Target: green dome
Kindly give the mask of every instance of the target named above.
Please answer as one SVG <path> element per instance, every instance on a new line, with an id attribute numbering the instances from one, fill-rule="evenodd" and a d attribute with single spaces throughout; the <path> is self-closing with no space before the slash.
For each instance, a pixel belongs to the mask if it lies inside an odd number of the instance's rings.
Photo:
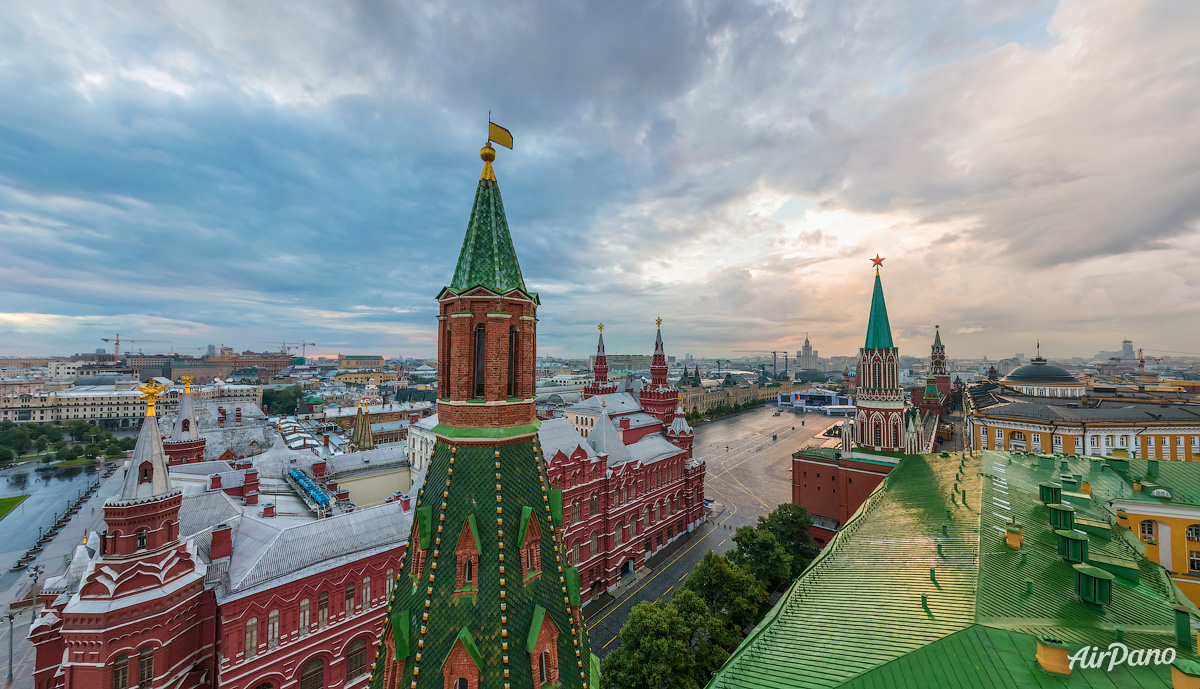
<path id="1" fill-rule="evenodd" d="M 1002 382 L 1009 384 L 1063 385 L 1065 384 L 1076 385 L 1080 384 L 1080 380 L 1075 376 L 1062 368 L 1048 364 L 1045 359 L 1039 357 L 1032 359 L 1030 363 L 1017 368 L 1003 378 Z"/>

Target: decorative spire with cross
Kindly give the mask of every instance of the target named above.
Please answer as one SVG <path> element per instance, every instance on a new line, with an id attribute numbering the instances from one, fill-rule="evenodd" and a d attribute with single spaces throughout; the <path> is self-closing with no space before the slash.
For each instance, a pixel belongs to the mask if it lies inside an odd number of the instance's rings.
<path id="1" fill-rule="evenodd" d="M 604 328 L 604 324 L 603 323 L 599 323 L 598 325 L 598 329 L 601 334 L 602 334 Z"/>
<path id="2" fill-rule="evenodd" d="M 185 388 L 184 393 L 190 393 L 190 385 L 195 381 L 195 377 L 189 373 L 181 377 L 181 381 L 183 382 Z"/>
<path id="3" fill-rule="evenodd" d="M 660 328 L 661 330 L 661 324 L 663 320 L 661 317 L 657 317 L 659 318 L 656 318 L 656 324 L 659 330 Z"/>

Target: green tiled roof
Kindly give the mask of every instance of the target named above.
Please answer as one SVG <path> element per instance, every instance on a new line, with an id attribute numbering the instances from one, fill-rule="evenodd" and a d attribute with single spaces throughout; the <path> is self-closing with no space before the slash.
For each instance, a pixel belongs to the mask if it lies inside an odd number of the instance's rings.
<path id="1" fill-rule="evenodd" d="M 940 329 L 935 329 L 935 340 L 932 346 L 939 347 L 943 346 L 942 342 L 940 338 Z"/>
<path id="2" fill-rule="evenodd" d="M 475 287 L 483 287 L 502 294 L 515 290 L 527 293 L 507 222 L 499 188 L 495 179 L 485 174 L 479 182 L 464 241 L 450 287 L 453 292 L 460 293 Z"/>
<path id="3" fill-rule="evenodd" d="M 880 277 L 876 273 L 867 333 L 864 348 L 869 349 L 888 349 L 894 347 Z"/>
<path id="4" fill-rule="evenodd" d="M 1036 665 L 1034 639 L 1041 634 L 1064 640 L 1072 652 L 1085 645 L 1108 647 L 1120 626 L 1130 649 L 1175 647 L 1174 606 L 1182 606 L 1195 620 L 1200 614 L 1158 565 L 1141 557 L 1136 538 L 1120 527 L 1110 538 L 1102 535 L 1111 521 L 1106 501 L 1131 492 L 1126 478 L 1088 458 L 1048 459 L 986 450 L 971 457 L 909 456 L 900 462 L 729 659 L 709 685 L 713 689 L 792 687 L 1085 687 L 1170 687 L 1169 668 L 1130 668 L 1128 674 L 1078 671 L 1066 680 L 1046 674 Z M 1049 509 L 1039 501 L 1039 484 L 1078 474 L 1091 483 L 1091 498 L 1066 487 L 1062 496 L 1088 531 L 1090 565 L 1123 571 L 1112 582 L 1112 604 L 1100 608 L 1084 604 L 1075 593 L 1076 569 L 1058 555 L 1056 535 L 1049 522 Z M 1024 539 L 1021 552 L 1005 545 L 1005 530 L 1016 522 Z M 1196 660 L 1195 652 L 1178 651 L 1181 658 Z M 1140 685 L 1126 683 L 1135 674 Z M 1137 581 L 1129 579 L 1135 564 Z"/>
<path id="5" fill-rule="evenodd" d="M 411 548 L 406 555 L 389 600 L 390 611 L 404 610 L 408 626 L 407 640 L 389 629 L 398 621 L 389 619 L 385 633 L 408 644 L 397 646 L 397 654 L 408 653 L 401 686 L 407 689 L 415 678 L 418 689 L 433 689 L 442 687 L 441 664 L 466 629 L 475 646 L 481 687 L 504 687 L 504 667 L 508 667 L 511 687 L 535 687 L 526 640 L 538 614 L 544 615 L 541 624 L 554 624 L 558 630 L 558 653 L 561 688 L 583 688 L 582 674 L 591 678 L 591 655 L 586 629 L 573 629 L 569 609 L 572 597 L 558 528 L 551 513 L 544 458 L 534 438 L 494 448 L 468 445 L 453 447 L 438 441 L 418 501 L 418 537 L 425 538 L 425 524 L 431 525 L 432 535 L 416 587 L 410 578 Z M 454 548 L 460 533 L 473 516 L 479 551 L 477 593 L 456 596 Z M 518 541 L 523 517 L 540 520 L 542 575 L 525 584 Z M 380 655 L 369 687 L 380 689 L 383 678 Z"/>
<path id="6" fill-rule="evenodd" d="M 1054 676 L 1041 670 L 1035 658 L 1036 642 L 1033 637 L 1016 632 L 979 625 L 975 625 L 939 640 L 860 676 L 844 685 L 848 689 L 927 689 L 931 687 L 969 687 L 973 689 L 1008 689 L 1027 686 L 1096 689 L 1146 689 L 1171 687 L 1171 673 L 1168 665 L 1133 668 L 1119 664 L 1109 671 L 1105 668 L 1084 669 L 1077 666 L 1069 677 Z"/>

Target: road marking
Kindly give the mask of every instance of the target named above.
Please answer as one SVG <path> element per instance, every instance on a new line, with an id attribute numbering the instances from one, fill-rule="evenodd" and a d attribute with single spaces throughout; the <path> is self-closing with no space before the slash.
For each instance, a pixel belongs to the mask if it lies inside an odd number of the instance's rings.
<path id="1" fill-rule="evenodd" d="M 615 640 L 616 640 L 617 636 L 614 636 L 613 638 L 602 647 L 602 649 L 607 647 L 609 645 Z"/>
<path id="2" fill-rule="evenodd" d="M 681 577 L 680 577 L 679 581 L 681 581 L 688 576 L 688 573 L 686 573 Z"/>
<path id="3" fill-rule="evenodd" d="M 727 504 L 733 504 L 733 510 L 722 520 L 715 525 L 711 526 L 708 532 L 704 534 L 691 546 L 682 552 L 673 560 L 645 581 L 639 588 L 632 592 L 612 609 L 594 621 L 590 622 L 590 626 L 594 626 L 598 624 L 627 602 L 643 588 L 687 553 L 701 543 L 706 536 L 714 531 L 737 512 L 738 506 L 732 503 L 722 494 L 714 489 L 717 494 L 727 501 Z"/>
<path id="4" fill-rule="evenodd" d="M 717 546 L 718 548 L 724 543 L 726 539 L 723 539 Z"/>
<path id="5" fill-rule="evenodd" d="M 667 589 L 664 593 L 663 596 L 665 597 L 674 587 L 673 585 Z"/>

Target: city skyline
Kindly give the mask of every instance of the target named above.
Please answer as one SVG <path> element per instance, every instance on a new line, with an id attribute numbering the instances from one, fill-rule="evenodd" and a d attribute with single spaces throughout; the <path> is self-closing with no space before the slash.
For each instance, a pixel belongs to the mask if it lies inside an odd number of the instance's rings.
<path id="1" fill-rule="evenodd" d="M 598 321 L 613 353 L 650 353 L 655 316 L 663 316 L 667 351 L 714 357 L 735 349 L 799 350 L 806 331 L 825 356 L 857 353 L 870 294 L 870 255 L 881 254 L 895 338 L 902 354 L 925 356 L 938 322 L 951 359 L 1030 355 L 1038 338 L 1047 357 L 1089 356 L 1128 338 L 1149 350 L 1194 350 L 1200 260 L 1194 161 L 1200 141 L 1195 112 L 1200 60 L 1189 47 L 1198 9 L 1187 5 L 1149 9 L 1124 3 L 1014 2 L 950 8 L 916 3 L 841 3 L 796 9 L 780 5 L 655 6 L 636 23 L 617 4 L 579 10 L 531 4 L 527 12 L 347 8 L 284 12 L 283 6 L 136 8 L 17 4 L 0 21 L 7 53 L 0 84 L 20 97 L 0 104 L 0 239 L 7 259 L 0 269 L 0 355 L 89 353 L 114 333 L 190 346 L 238 342 L 238 349 L 270 349 L 269 340 L 318 342 L 315 352 L 362 351 L 434 357 L 434 294 L 453 269 L 489 112 L 515 136 L 515 151 L 501 150 L 495 167 L 527 286 L 547 297 L 539 353 L 581 357 L 593 352 Z"/>

